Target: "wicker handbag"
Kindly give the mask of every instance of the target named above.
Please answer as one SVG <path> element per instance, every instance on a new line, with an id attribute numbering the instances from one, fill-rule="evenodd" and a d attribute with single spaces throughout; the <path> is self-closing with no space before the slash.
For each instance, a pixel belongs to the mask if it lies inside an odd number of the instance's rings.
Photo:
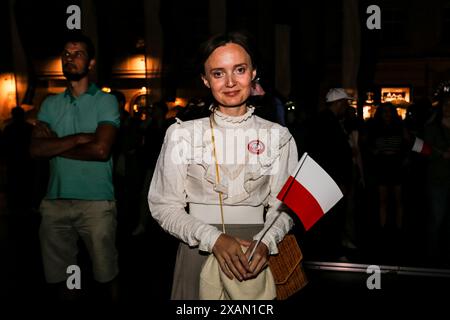
<path id="1" fill-rule="evenodd" d="M 278 244 L 279 254 L 270 256 L 269 261 L 269 265 L 275 280 L 277 296 L 277 300 L 284 300 L 300 290 L 307 285 L 308 281 L 302 265 L 303 256 L 299 246 L 294 235 L 289 234 Z"/>

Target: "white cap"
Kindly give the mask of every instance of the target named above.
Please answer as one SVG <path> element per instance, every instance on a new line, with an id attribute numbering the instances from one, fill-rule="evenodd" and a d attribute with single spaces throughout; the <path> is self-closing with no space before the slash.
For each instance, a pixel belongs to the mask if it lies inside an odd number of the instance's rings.
<path id="1" fill-rule="evenodd" d="M 326 102 L 332 102 L 337 101 L 343 99 L 351 100 L 355 100 L 355 98 L 351 96 L 342 88 L 333 88 L 329 90 L 326 96 Z"/>

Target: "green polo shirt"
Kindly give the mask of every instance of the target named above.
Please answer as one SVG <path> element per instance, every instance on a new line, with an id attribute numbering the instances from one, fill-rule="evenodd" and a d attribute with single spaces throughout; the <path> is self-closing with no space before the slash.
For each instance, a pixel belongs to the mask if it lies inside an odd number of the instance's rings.
<path id="1" fill-rule="evenodd" d="M 88 90 L 78 97 L 73 97 L 68 89 L 63 93 L 49 97 L 43 102 L 37 118 L 41 121 L 47 123 L 52 131 L 56 133 L 58 137 L 62 137 L 78 133 L 94 133 L 100 124 L 109 124 L 119 128 L 120 122 L 118 104 L 114 96 L 101 91 L 94 84 L 90 84 Z M 114 200 L 114 190 L 112 182 L 112 159 L 105 161 L 88 161 L 74 160 L 62 157 L 53 157 L 50 161 L 50 177 L 46 199 L 72 199 L 95 200 Z"/>

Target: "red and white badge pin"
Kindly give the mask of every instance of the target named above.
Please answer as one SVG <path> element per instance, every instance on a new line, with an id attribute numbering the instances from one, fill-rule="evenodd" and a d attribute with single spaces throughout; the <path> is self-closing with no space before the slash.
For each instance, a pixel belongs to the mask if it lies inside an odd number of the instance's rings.
<path id="1" fill-rule="evenodd" d="M 258 155 L 264 152 L 265 148 L 265 147 L 264 143 L 259 140 L 253 140 L 248 143 L 248 148 L 249 152 L 253 153 Z"/>

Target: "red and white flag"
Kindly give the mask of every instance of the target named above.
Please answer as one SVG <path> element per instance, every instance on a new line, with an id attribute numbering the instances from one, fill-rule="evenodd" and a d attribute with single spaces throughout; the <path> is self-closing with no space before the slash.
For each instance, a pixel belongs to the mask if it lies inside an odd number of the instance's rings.
<path id="1" fill-rule="evenodd" d="M 427 144 L 421 139 L 417 137 L 416 136 L 414 143 L 412 147 L 412 151 L 419 153 L 426 156 L 431 155 L 432 151 L 432 150 L 431 146 Z"/>
<path id="2" fill-rule="evenodd" d="M 328 175 L 326 171 L 321 167 L 305 152 L 299 162 L 293 175 L 289 177 L 282 189 L 278 194 L 277 198 L 293 210 L 300 219 L 307 231 L 343 197 L 341 190 L 332 178 Z"/>

